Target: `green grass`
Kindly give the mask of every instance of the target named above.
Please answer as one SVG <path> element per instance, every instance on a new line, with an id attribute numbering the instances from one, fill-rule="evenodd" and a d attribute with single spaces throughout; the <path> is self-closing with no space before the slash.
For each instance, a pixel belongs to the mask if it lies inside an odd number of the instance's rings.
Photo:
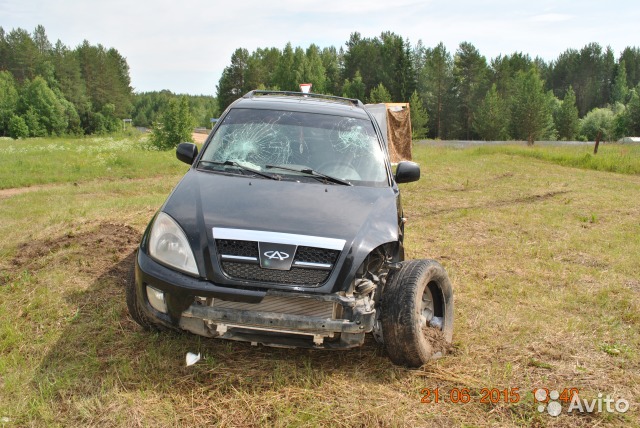
<path id="1" fill-rule="evenodd" d="M 165 152 L 152 150 L 152 146 L 147 143 L 145 135 L 135 138 L 127 137 L 48 138 L 44 139 L 13 140 L 6 138 L 0 138 L 0 189 L 15 188 L 53 183 L 75 183 L 98 179 L 105 180 L 131 179 L 178 173 L 185 170 L 184 164 L 172 162 L 176 152 L 170 151 Z"/>
<path id="2" fill-rule="evenodd" d="M 455 149 L 417 145 L 413 153 L 423 170 L 421 181 L 401 186 L 406 217 L 407 257 L 439 259 L 447 268 L 455 289 L 456 320 L 453 353 L 416 371 L 393 366 L 371 339 L 361 348 L 344 352 L 274 349 L 206 339 L 191 335 L 145 333 L 129 318 L 124 301 L 124 284 L 141 231 L 186 169 L 172 154 L 143 150 L 117 151 L 109 141 L 79 140 L 93 149 L 84 155 L 48 147 L 52 141 L 0 142 L 0 146 L 45 147 L 37 153 L 22 153 L 22 160 L 41 172 L 37 182 L 31 177 L 12 177 L 21 186 L 40 184 L 27 192 L 0 193 L 0 369 L 0 417 L 10 418 L 6 426 L 205 426 L 537 426 L 639 426 L 640 347 L 640 203 L 640 176 L 564 166 L 545 156 L 531 157 L 510 152 L 511 148 Z M 602 393 L 631 400 L 631 409 L 625 415 L 551 416 L 537 412 L 531 391 L 541 386 L 551 389 L 576 388 L 588 400 Z M 479 404 L 483 388 L 519 388 L 521 399 L 516 403 Z M 92 166 L 73 179 L 55 172 L 58 163 L 81 161 Z M 131 156 L 133 166 L 97 167 L 103 153 Z M 422 388 L 437 389 L 447 398 L 438 404 L 420 404 Z M 466 404 L 450 403 L 448 392 L 467 387 L 473 400 Z M 580 158 L 581 153 L 554 147 L 538 147 L 532 151 Z M 203 353 L 202 361 L 186 368 L 184 360 L 187 351 Z M 3 167 L 16 164 L 2 156 Z"/>
<path id="3" fill-rule="evenodd" d="M 611 144 L 607 143 L 600 145 L 598 153 L 593 155 L 593 146 L 585 145 L 571 146 L 567 145 L 549 146 L 535 146 L 531 147 L 511 145 L 487 146 L 477 147 L 474 152 L 479 155 L 500 154 L 537 159 L 565 166 L 626 174 L 640 174 L 640 144 Z"/>

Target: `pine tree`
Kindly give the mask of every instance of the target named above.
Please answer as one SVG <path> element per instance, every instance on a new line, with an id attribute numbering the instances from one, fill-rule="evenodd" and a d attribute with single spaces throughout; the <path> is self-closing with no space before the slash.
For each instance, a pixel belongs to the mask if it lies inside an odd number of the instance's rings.
<path id="1" fill-rule="evenodd" d="M 617 68 L 617 74 L 614 80 L 611 94 L 611 98 L 612 104 L 619 102 L 626 105 L 629 93 L 629 89 L 627 85 L 627 80 L 626 65 L 624 60 L 621 60 Z"/>
<path id="2" fill-rule="evenodd" d="M 307 83 L 296 81 L 294 66 L 294 51 L 290 43 L 287 44 L 283 50 L 281 57 L 274 72 L 274 86 L 277 86 L 280 90 L 287 91 L 295 91 L 299 90 L 298 83 Z"/>
<path id="3" fill-rule="evenodd" d="M 455 55 L 453 72 L 455 80 L 456 95 L 459 100 L 461 109 L 461 119 L 462 129 L 467 140 L 471 139 L 471 135 L 474 111 L 482 99 L 483 95 L 486 91 L 488 70 L 486 60 L 473 45 L 467 42 L 462 42 Z"/>
<path id="4" fill-rule="evenodd" d="M 633 136 L 640 136 L 640 83 L 635 89 L 631 91 L 631 96 L 628 104 L 627 105 L 627 113 L 629 118 L 628 127 L 628 132 Z"/>
<path id="5" fill-rule="evenodd" d="M 312 92 L 323 94 L 326 93 L 326 71 L 323 65 L 318 46 L 312 43 L 306 51 L 306 62 L 302 79 L 299 83 L 312 83 Z"/>
<path id="6" fill-rule="evenodd" d="M 412 130 L 412 135 L 413 139 L 417 139 L 426 138 L 428 131 L 428 114 L 416 90 L 411 95 L 409 102 L 410 104 L 410 111 Z"/>
<path id="7" fill-rule="evenodd" d="M 391 95 L 384 85 L 381 83 L 371 90 L 369 98 L 369 103 L 387 103 L 392 102 Z"/>
<path id="8" fill-rule="evenodd" d="M 360 71 L 356 71 L 353 81 L 345 80 L 343 87 L 343 97 L 353 98 L 361 100 L 365 99 L 365 85 L 359 72 Z"/>
<path id="9" fill-rule="evenodd" d="M 340 64 L 340 59 L 335 47 L 331 47 L 327 48 L 324 48 L 320 54 L 323 66 L 325 70 L 325 93 L 332 95 L 337 95 L 341 93 Z"/>
<path id="10" fill-rule="evenodd" d="M 249 52 L 245 49 L 239 48 L 234 51 L 231 58 L 231 65 L 227 67 L 223 70 L 222 76 L 217 87 L 217 96 L 219 107 L 221 111 L 225 110 L 233 101 L 240 97 L 248 90 L 245 83 L 245 74 L 249 57 Z"/>
<path id="11" fill-rule="evenodd" d="M 537 70 L 533 68 L 526 72 L 521 71 L 517 73 L 514 83 L 513 96 L 511 100 L 510 110 L 511 116 L 511 133 L 513 137 L 527 141 L 528 145 L 533 145 L 534 141 L 546 135 L 552 129 L 553 123 L 550 104 L 550 100 L 548 94 L 544 92 L 544 83 L 540 78 Z"/>
<path id="12" fill-rule="evenodd" d="M 477 110 L 472 125 L 475 132 L 485 141 L 503 141 L 509 139 L 508 131 L 509 119 L 509 112 L 506 103 L 499 95 L 497 89 L 497 85 L 494 83 L 486 94 L 484 99 Z"/>
<path id="13" fill-rule="evenodd" d="M 575 94 L 572 87 L 570 85 L 555 116 L 555 121 L 556 129 L 558 132 L 558 137 L 562 140 L 570 141 L 576 138 L 579 128 L 579 120 Z"/>
<path id="14" fill-rule="evenodd" d="M 453 61 L 450 54 L 442 42 L 432 49 L 427 49 L 425 56 L 425 65 L 419 79 L 419 91 L 424 95 L 426 109 L 431 112 L 430 119 L 432 123 L 430 127 L 435 133 L 436 138 L 446 138 L 446 125 L 445 120 L 451 108 L 451 101 L 450 92 L 453 82 Z"/>

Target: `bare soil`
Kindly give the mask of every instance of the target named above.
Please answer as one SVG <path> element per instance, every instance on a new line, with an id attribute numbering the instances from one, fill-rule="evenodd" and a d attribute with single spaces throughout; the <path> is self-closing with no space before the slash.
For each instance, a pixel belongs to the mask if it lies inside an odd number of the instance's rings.
<path id="1" fill-rule="evenodd" d="M 102 275 L 113 266 L 113 260 L 131 252 L 140 239 L 140 233 L 130 226 L 110 223 L 101 223 L 94 229 L 76 234 L 72 233 L 44 240 L 35 240 L 21 244 L 16 252 L 16 256 L 12 260 L 11 264 L 13 272 L 19 272 L 26 269 L 34 272 L 46 267 L 49 256 L 54 255 L 64 249 L 68 249 L 76 253 L 86 255 L 87 263 L 80 266 L 80 272 L 89 272 L 95 275 Z M 100 254 L 95 254 L 98 249 Z"/>
<path id="2" fill-rule="evenodd" d="M 441 329 L 430 327 L 423 327 L 423 334 L 431 344 L 432 348 L 433 355 L 438 357 L 446 354 L 450 352 L 453 348 L 451 344 L 447 342 Z"/>
<path id="3" fill-rule="evenodd" d="M 208 136 L 208 134 L 194 132 L 193 134 L 192 132 L 192 137 L 195 143 L 198 144 L 203 144 Z"/>

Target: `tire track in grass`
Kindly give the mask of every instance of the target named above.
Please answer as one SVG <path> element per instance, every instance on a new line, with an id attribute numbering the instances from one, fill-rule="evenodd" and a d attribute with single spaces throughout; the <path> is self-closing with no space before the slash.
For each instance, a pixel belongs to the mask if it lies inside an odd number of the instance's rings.
<path id="1" fill-rule="evenodd" d="M 155 176 L 153 177 L 132 178 L 114 179 L 99 179 L 79 182 L 56 183 L 36 185 L 24 187 L 0 189 L 0 200 L 27 193 L 42 191 L 45 191 L 70 187 L 77 187 L 83 185 L 90 185 L 96 183 L 112 182 L 113 183 L 117 182 L 128 183 L 143 182 L 149 180 L 157 180 L 167 177 L 165 176 Z"/>

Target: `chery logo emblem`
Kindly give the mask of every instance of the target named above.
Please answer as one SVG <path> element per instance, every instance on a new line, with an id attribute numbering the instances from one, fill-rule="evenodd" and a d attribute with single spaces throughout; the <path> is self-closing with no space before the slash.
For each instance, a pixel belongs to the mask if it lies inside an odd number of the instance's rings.
<path id="1" fill-rule="evenodd" d="M 289 258 L 289 254 L 285 253 L 286 252 L 274 251 L 268 251 L 264 253 L 264 256 L 271 260 L 276 259 L 280 260 L 281 261 L 286 259 Z"/>

